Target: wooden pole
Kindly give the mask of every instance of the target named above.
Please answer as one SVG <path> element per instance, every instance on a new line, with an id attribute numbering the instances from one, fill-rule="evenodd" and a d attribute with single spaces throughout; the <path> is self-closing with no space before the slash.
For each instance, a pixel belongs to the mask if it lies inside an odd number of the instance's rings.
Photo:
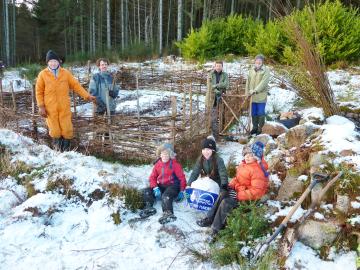
<path id="1" fill-rule="evenodd" d="M 10 84 L 11 91 L 12 95 L 13 109 L 16 113 L 17 108 L 16 104 L 16 100 L 14 91 L 13 86 L 13 81 L 11 81 Z"/>
<path id="2" fill-rule="evenodd" d="M 171 100 L 172 114 L 172 143 L 175 148 L 176 131 L 176 123 L 177 107 L 177 103 L 176 96 L 171 96 Z"/>
<path id="3" fill-rule="evenodd" d="M 199 91 L 196 95 L 196 112 L 197 110 L 196 115 L 196 125 L 197 129 L 196 130 L 196 134 L 199 135 L 200 133 L 200 110 L 199 106 L 200 108 L 199 103 Z"/>
<path id="4" fill-rule="evenodd" d="M 35 116 L 36 110 L 35 93 L 35 85 L 32 85 L 31 91 L 32 107 L 32 122 L 34 135 L 36 138 L 37 140 L 37 132 L 38 134 L 37 124 Z"/>
<path id="5" fill-rule="evenodd" d="M 91 66 L 90 65 L 91 61 L 89 60 L 88 59 L 87 64 L 88 72 L 87 81 L 90 82 L 91 70 Z"/>
<path id="6" fill-rule="evenodd" d="M 190 98 L 189 96 L 190 102 L 189 108 L 190 116 L 189 114 L 190 122 L 190 136 L 193 137 L 193 103 L 192 86 L 192 82 L 190 85 L 189 93 L 190 92 L 189 94 Z"/>
<path id="7" fill-rule="evenodd" d="M 1 106 L 3 107 L 4 106 L 3 97 L 3 88 L 2 83 L 2 79 L 0 76 L 0 98 Z"/>
<path id="8" fill-rule="evenodd" d="M 186 91 L 183 86 L 182 81 L 181 84 L 181 90 L 183 91 L 183 95 L 182 108 L 183 113 L 182 126 L 184 130 L 186 127 Z"/>
<path id="9" fill-rule="evenodd" d="M 139 90 L 139 74 L 137 71 L 136 76 L 136 87 L 137 103 L 137 112 L 138 126 L 138 130 L 141 131 L 141 127 L 140 114 L 140 106 L 139 97 L 140 99 Z"/>
<path id="10" fill-rule="evenodd" d="M 73 106 L 74 113 L 74 117 L 77 118 L 77 114 L 76 101 L 76 93 L 75 95 L 74 91 L 72 91 Z"/>

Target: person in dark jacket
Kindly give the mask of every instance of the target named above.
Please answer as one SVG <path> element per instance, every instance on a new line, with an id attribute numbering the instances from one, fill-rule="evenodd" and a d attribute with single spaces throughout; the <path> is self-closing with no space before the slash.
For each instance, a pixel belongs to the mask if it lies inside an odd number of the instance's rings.
<path id="1" fill-rule="evenodd" d="M 119 87 L 115 84 L 113 82 L 114 79 L 111 73 L 108 72 L 108 68 L 109 62 L 106 58 L 99 58 L 96 62 L 96 64 L 99 68 L 99 73 L 94 74 L 90 81 L 89 89 L 91 94 L 96 97 L 97 103 L 96 114 L 101 115 L 107 113 L 107 94 L 109 97 L 109 106 L 110 114 L 113 115 L 115 114 L 116 104 L 114 99 L 118 96 L 119 91 Z"/>
<path id="2" fill-rule="evenodd" d="M 256 142 L 250 146 L 245 146 L 243 152 L 244 160 L 238 165 L 236 175 L 229 184 L 227 193 L 220 194 L 212 209 L 207 213 L 206 217 L 197 221 L 197 224 L 202 227 L 206 227 L 211 226 L 212 234 L 215 235 L 225 226 L 226 220 L 231 211 L 238 206 L 239 202 L 246 201 L 257 200 L 263 197 L 266 193 L 268 189 L 268 177 L 269 173 L 267 172 L 268 166 L 263 157 L 263 151 L 264 145 L 260 142 Z"/>
<path id="3" fill-rule="evenodd" d="M 189 187 L 199 176 L 203 177 L 207 176 L 216 182 L 222 190 L 226 190 L 228 183 L 228 177 L 226 168 L 223 160 L 216 152 L 216 144 L 215 140 L 212 136 L 208 136 L 202 143 L 202 149 L 201 156 L 197 160 L 196 164 L 193 168 L 191 175 L 187 184 Z"/>
<path id="4" fill-rule="evenodd" d="M 162 224 L 176 220 L 176 217 L 173 212 L 173 201 L 176 199 L 180 201 L 184 198 L 184 191 L 186 184 L 185 176 L 181 165 L 175 158 L 176 154 L 174 153 L 173 146 L 169 143 L 165 143 L 158 148 L 156 153 L 159 158 L 155 163 L 149 178 L 149 182 L 150 186 L 144 190 L 144 194 L 145 208 L 140 212 L 140 216 L 144 218 L 155 214 L 156 210 L 153 206 L 156 199 L 161 200 L 162 204 L 163 216 L 158 220 Z"/>

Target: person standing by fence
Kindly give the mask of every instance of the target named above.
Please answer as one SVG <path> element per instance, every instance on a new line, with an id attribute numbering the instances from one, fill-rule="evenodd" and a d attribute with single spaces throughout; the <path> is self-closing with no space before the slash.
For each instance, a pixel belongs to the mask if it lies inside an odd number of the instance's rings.
<path id="1" fill-rule="evenodd" d="M 115 84 L 113 76 L 108 72 L 108 68 L 109 62 L 106 58 L 99 58 L 96 62 L 100 72 L 93 75 L 90 81 L 89 90 L 90 90 L 90 94 L 96 97 L 96 114 L 99 115 L 107 114 L 108 108 L 111 116 L 115 114 L 116 104 L 114 99 L 118 96 L 119 91 L 119 87 Z"/>
<path id="2" fill-rule="evenodd" d="M 265 121 L 265 108 L 267 99 L 268 91 L 268 86 L 270 78 L 270 72 L 268 68 L 264 64 L 265 57 L 261 53 L 255 57 L 255 61 L 254 68 L 250 69 L 247 80 L 245 89 L 245 93 L 247 96 L 251 96 L 251 109 L 252 123 L 253 127 L 250 133 L 251 135 L 256 134 L 260 134 L 264 125 Z"/>
<path id="3" fill-rule="evenodd" d="M 73 137 L 73 130 L 71 108 L 69 93 L 70 88 L 85 100 L 96 102 L 96 98 L 88 93 L 73 76 L 69 71 L 61 67 L 60 66 L 60 59 L 54 51 L 50 50 L 47 53 L 46 58 L 47 68 L 43 69 L 39 74 L 36 81 L 36 97 L 39 113 L 41 116 L 46 118 L 46 122 L 49 129 L 49 134 L 54 139 L 55 149 L 62 151 L 66 151 L 70 150 L 70 142 Z"/>

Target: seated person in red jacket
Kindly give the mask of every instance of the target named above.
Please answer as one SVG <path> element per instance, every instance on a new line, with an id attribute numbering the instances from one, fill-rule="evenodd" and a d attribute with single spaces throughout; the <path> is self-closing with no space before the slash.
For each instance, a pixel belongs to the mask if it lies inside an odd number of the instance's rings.
<path id="1" fill-rule="evenodd" d="M 206 217 L 198 222 L 198 225 L 204 227 L 211 226 L 213 235 L 217 234 L 225 225 L 227 217 L 232 210 L 237 207 L 239 202 L 243 201 L 256 200 L 260 199 L 264 195 L 265 195 L 268 189 L 268 171 L 267 173 L 268 166 L 263 157 L 263 151 L 264 145 L 260 142 L 256 142 L 250 146 L 252 147 L 244 146 L 243 153 L 244 159 L 237 168 L 236 176 L 231 180 L 228 186 L 229 190 L 228 194 L 220 195 L 213 208 L 208 212 Z"/>
<path id="2" fill-rule="evenodd" d="M 144 190 L 144 194 L 145 208 L 140 212 L 140 216 L 144 218 L 155 214 L 156 210 L 153 206 L 156 199 L 161 200 L 162 205 L 163 215 L 158 221 L 162 224 L 176 220 L 176 218 L 173 213 L 173 203 L 174 199 L 181 200 L 184 198 L 184 191 L 186 184 L 185 176 L 181 165 L 175 158 L 176 154 L 174 153 L 173 146 L 169 143 L 165 143 L 158 148 L 156 153 L 159 158 L 155 163 L 153 169 L 149 178 L 150 186 Z"/>

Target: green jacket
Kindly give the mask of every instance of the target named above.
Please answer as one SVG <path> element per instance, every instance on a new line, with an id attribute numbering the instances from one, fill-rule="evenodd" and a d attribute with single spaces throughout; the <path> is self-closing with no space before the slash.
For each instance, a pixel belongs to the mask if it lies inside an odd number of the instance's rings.
<path id="1" fill-rule="evenodd" d="M 227 73 L 223 71 L 220 75 L 220 78 L 219 83 L 216 83 L 216 77 L 214 69 L 209 75 L 208 80 L 207 91 L 206 96 L 206 100 L 205 102 L 207 107 L 211 108 L 212 107 L 214 103 L 215 95 L 220 95 L 225 92 L 229 87 L 229 78 Z"/>
<path id="2" fill-rule="evenodd" d="M 220 187 L 227 186 L 228 182 L 228 177 L 226 168 L 223 159 L 216 154 L 215 155 L 215 159 L 216 157 L 215 163 L 217 168 L 215 169 L 214 173 L 216 174 L 212 175 L 211 174 L 213 170 L 214 159 L 213 161 L 214 155 L 211 156 L 209 160 L 207 160 L 201 156 L 197 161 L 193 169 L 187 185 L 190 186 L 192 182 L 193 182 L 198 179 L 198 178 L 201 174 L 202 177 L 207 176 L 209 177 L 216 182 L 217 182 Z M 201 162 L 203 159 L 203 163 L 201 167 Z"/>
<path id="3" fill-rule="evenodd" d="M 263 65 L 261 69 L 257 71 L 253 68 L 250 69 L 247 80 L 245 89 L 245 93 L 246 95 L 253 94 L 252 98 L 252 102 L 261 103 L 266 102 L 267 98 L 268 90 L 268 86 L 270 78 L 270 71 L 267 67 Z"/>

